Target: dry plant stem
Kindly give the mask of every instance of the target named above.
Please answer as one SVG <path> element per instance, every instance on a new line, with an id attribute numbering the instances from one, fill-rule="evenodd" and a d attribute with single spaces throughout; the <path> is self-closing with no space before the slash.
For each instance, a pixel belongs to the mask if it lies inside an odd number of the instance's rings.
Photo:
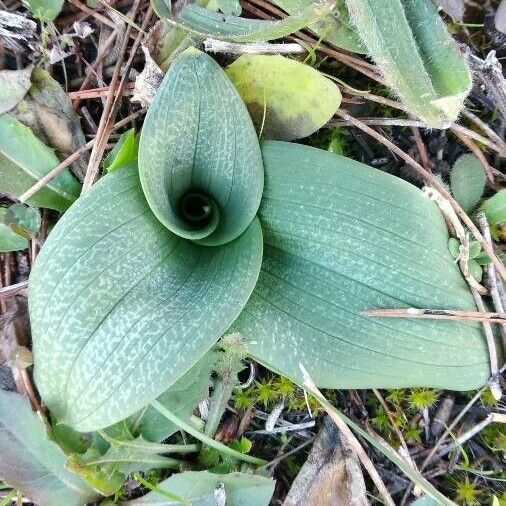
<path id="1" fill-rule="evenodd" d="M 82 3 L 78 0 L 68 0 L 69 2 L 82 11 L 96 19 L 97 21 L 110 27 L 114 29 L 116 28 L 116 24 L 111 20 L 107 17 L 99 13 L 95 10 Z M 124 37 L 128 40 L 129 37 L 135 37 L 128 32 Z"/>
<path id="2" fill-rule="evenodd" d="M 479 312 L 454 310 L 424 309 L 414 308 L 396 309 L 373 309 L 365 312 L 366 316 L 378 317 L 401 318 L 405 318 L 445 320 L 462 321 L 498 323 L 506 323 L 506 314 L 494 312 Z"/>
<path id="3" fill-rule="evenodd" d="M 103 86 L 105 87 L 89 89 L 80 91 L 70 92 L 67 94 L 70 99 L 78 101 L 85 99 L 96 98 L 104 96 L 107 96 L 110 90 L 110 86 Z M 123 96 L 128 95 L 132 95 L 135 84 L 134 82 L 130 82 L 125 85 L 123 92 Z M 119 95 L 119 89 L 114 90 L 115 96 Z"/>
<path id="4" fill-rule="evenodd" d="M 496 413 L 489 413 L 486 418 L 472 428 L 468 431 L 457 438 L 450 444 L 444 449 L 438 452 L 435 458 L 439 459 L 452 451 L 452 450 L 461 446 L 485 428 L 492 423 L 506 423 L 506 414 Z"/>
<path id="5" fill-rule="evenodd" d="M 89 83 L 90 83 L 107 53 L 117 36 L 117 28 L 115 28 L 99 50 L 96 57 L 94 62 L 91 67 L 90 72 L 87 73 L 78 91 L 82 91 L 86 89 Z M 75 100 L 73 105 L 76 110 L 80 106 L 81 96 Z"/>
<path id="6" fill-rule="evenodd" d="M 250 54 L 305 54 L 307 51 L 300 45 L 296 43 L 284 43 L 276 44 L 265 42 L 267 43 L 236 43 L 208 38 L 203 43 L 205 51 L 213 53 L 224 53 L 233 55 Z"/>
<path id="7" fill-rule="evenodd" d="M 91 140 L 49 172 L 39 180 L 30 188 L 21 195 L 18 200 L 24 203 L 38 191 L 47 185 L 50 181 L 61 173 L 75 161 L 94 146 L 96 138 Z M 144 113 L 146 109 L 142 109 L 132 114 L 115 124 L 111 130 L 112 131 L 118 130 L 129 123 L 142 113 Z"/>
<path id="8" fill-rule="evenodd" d="M 415 127 L 411 127 L 415 141 L 420 157 L 424 169 L 431 173 L 432 173 L 431 165 L 425 145 L 421 136 L 419 128 Z"/>
<path id="9" fill-rule="evenodd" d="M 458 216 L 465 224 L 469 229 L 473 235 L 480 243 L 496 267 L 502 279 L 506 281 L 506 270 L 504 266 L 488 243 L 484 239 L 481 233 L 465 212 L 439 181 L 408 155 L 400 148 L 380 134 L 360 121 L 345 112 L 339 110 L 335 113 L 344 120 L 349 122 L 386 146 L 399 156 L 409 165 L 410 165 L 421 178 L 432 186 L 447 199 Z"/>
<path id="10" fill-rule="evenodd" d="M 461 114 L 467 118 L 485 133 L 486 135 L 497 143 L 497 145 L 502 146 L 504 151 L 506 152 L 506 142 L 491 128 L 483 121 L 473 113 L 467 109 L 462 109 Z"/>
<path id="11" fill-rule="evenodd" d="M 372 462 L 358 440 L 345 422 L 334 412 L 328 409 L 326 405 L 323 402 L 322 405 L 330 418 L 332 419 L 353 450 L 354 450 L 362 464 L 369 474 L 380 494 L 385 504 L 392 506 L 396 506 L 387 489 Z M 305 379 L 305 384 L 310 390 L 311 395 L 314 392 L 318 394 L 320 398 L 324 399 L 323 395 L 309 377 L 308 375 Z M 307 372 L 304 368 L 305 372 L 307 376 Z"/>
<path id="12" fill-rule="evenodd" d="M 499 290 L 499 284 L 502 283 L 500 279 L 498 279 L 496 270 L 494 264 L 489 264 L 486 268 L 488 286 L 496 312 L 504 313 L 505 309 Z M 493 248 L 493 245 L 489 225 L 485 214 L 481 211 L 477 213 L 477 219 L 484 237 L 488 244 Z M 506 323 L 503 321 L 500 326 L 503 349 L 506 350 Z"/>
<path id="13" fill-rule="evenodd" d="M 28 285 L 28 281 L 22 281 L 22 282 L 0 288 L 0 300 L 2 300 L 11 297 L 15 295 L 21 294 L 22 291 L 27 289 Z"/>
<path id="14" fill-rule="evenodd" d="M 372 390 L 379 401 L 388 417 L 394 431 L 399 439 L 401 445 L 405 452 L 408 457 L 410 453 L 402 433 L 397 426 L 390 410 L 386 402 L 379 391 L 380 390 L 374 389 Z M 414 463 L 409 462 L 411 466 Z"/>
<path id="15" fill-rule="evenodd" d="M 104 109 L 98 129 L 95 145 L 93 147 L 84 182 L 82 192 L 89 190 L 95 181 L 98 172 L 101 159 L 106 148 L 108 136 L 110 135 L 112 123 L 116 114 L 133 59 L 142 39 L 144 31 L 153 13 L 152 7 L 150 5 L 144 19 L 141 30 L 138 34 L 131 49 L 129 58 L 124 69 L 124 75 L 118 83 L 121 68 L 125 55 L 128 44 L 128 35 L 131 29 L 131 24 L 127 25 L 125 36 L 110 84 L 110 88 Z M 140 6 L 141 0 L 135 0 L 134 4 L 131 11 L 131 19 L 133 20 Z M 118 88 L 118 94 L 114 93 L 117 86 Z"/>

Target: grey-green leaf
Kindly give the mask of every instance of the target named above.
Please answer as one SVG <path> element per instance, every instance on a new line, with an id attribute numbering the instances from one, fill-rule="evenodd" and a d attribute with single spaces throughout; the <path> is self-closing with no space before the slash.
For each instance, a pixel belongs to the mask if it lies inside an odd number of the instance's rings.
<path id="1" fill-rule="evenodd" d="M 211 57 L 193 48 L 189 48 L 177 57 L 167 73 L 147 114 L 141 136 L 139 151 L 139 171 L 144 194 L 154 214 L 170 230 L 180 236 L 211 245 L 222 244 L 235 239 L 248 227 L 256 214 L 261 198 L 263 186 L 263 165 L 257 136 L 249 114 L 237 91 L 220 67 Z M 190 202 L 193 195 L 197 203 L 201 197 L 209 203 L 211 218 L 204 227 L 196 227 L 182 216 L 182 202 Z"/>
<path id="2" fill-rule="evenodd" d="M 287 17 L 279 21 L 267 21 L 255 19 L 250 19 L 233 16 L 227 16 L 217 13 L 194 4 L 185 5 L 177 18 L 167 17 L 163 18 L 196 36 L 204 38 L 211 37 L 224 40 L 232 40 L 238 42 L 253 42 L 278 39 L 294 33 L 327 16 L 332 10 L 332 3 L 325 1 L 321 3 L 311 3 L 308 8 L 295 15 Z"/>
<path id="3" fill-rule="evenodd" d="M 158 488 L 185 499 L 193 506 L 216 506 L 217 502 L 215 491 L 220 485 L 224 486 L 227 506 L 267 506 L 273 494 L 275 484 L 274 480 L 261 476 L 242 473 L 214 474 L 207 471 L 195 472 L 191 471 L 173 475 L 159 484 Z M 146 506 L 150 505 L 165 506 L 180 506 L 180 503 L 165 496 L 154 490 L 141 498 L 126 502 L 124 506 Z"/>
<path id="4" fill-rule="evenodd" d="M 301 362 L 319 386 L 337 388 L 391 388 L 423 386 L 460 390 L 470 390 L 484 384 L 490 375 L 487 347 L 479 324 L 422 320 L 375 318 L 364 315 L 367 309 L 416 307 L 421 308 L 475 310 L 473 298 L 448 249 L 448 235 L 444 220 L 436 205 L 424 197 L 417 188 L 400 179 L 346 158 L 302 145 L 270 141 L 263 144 L 266 184 L 259 215 L 264 233 L 264 258 L 260 279 L 250 300 L 234 327 L 248 339 L 251 354 L 262 363 L 286 376 L 298 379 Z"/>
<path id="5" fill-rule="evenodd" d="M 162 404 L 181 419 L 188 420 L 194 408 L 208 395 L 211 373 L 216 361 L 216 356 L 214 352 L 209 352 L 200 360 L 183 376 L 179 379 L 157 399 Z M 154 442 L 162 442 L 179 428 L 149 405 L 139 418 L 131 417 L 132 423 L 146 440 Z"/>
<path id="6" fill-rule="evenodd" d="M 0 474 L 3 480 L 13 487 L 18 489 L 27 497 L 39 506 L 53 506 L 57 505 L 82 506 L 96 499 L 97 495 L 86 483 L 82 478 L 68 471 L 65 467 L 66 456 L 56 444 L 48 439 L 45 426 L 41 418 L 32 411 L 27 399 L 16 393 L 0 390 Z"/>
<path id="7" fill-rule="evenodd" d="M 460 156 L 456 161 L 452 168 L 450 175 L 451 187 L 451 191 L 454 197 L 466 211 L 472 211 L 481 199 L 486 183 L 486 175 L 483 166 L 474 154 L 468 153 Z"/>
<path id="8" fill-rule="evenodd" d="M 241 312 L 256 282 L 262 258 L 262 234 L 257 220 L 236 240 L 224 246 L 210 248 L 194 244 L 171 233 L 153 215 L 143 195 L 135 165 L 107 175 L 75 203 L 53 229 L 36 260 L 29 282 L 29 305 L 32 329 L 36 384 L 46 404 L 59 421 L 81 431 L 90 431 L 106 427 L 128 417 L 160 395 L 205 354 Z"/>
<path id="9" fill-rule="evenodd" d="M 40 141 L 31 130 L 9 114 L 2 114 L 0 118 L 0 189 L 19 197 L 44 175 L 59 164 L 59 160 L 51 149 Z M 67 169 L 51 181 L 26 202 L 32 206 L 48 208 L 65 211 L 80 194 L 80 185 L 71 173 Z"/>
<path id="10" fill-rule="evenodd" d="M 32 65 L 20 70 L 0 70 L 0 114 L 7 112 L 17 105 L 19 101 L 21 101 L 31 86 L 30 77 L 33 69 Z"/>
<path id="11" fill-rule="evenodd" d="M 26 238 L 19 235 L 12 230 L 10 226 L 6 225 L 3 220 L 6 212 L 6 208 L 0 206 L 0 253 L 7 252 L 22 250 L 28 248 L 28 241 Z"/>
<path id="12" fill-rule="evenodd" d="M 437 9 L 432 0 L 391 0 L 385 1 L 363 0 L 346 0 L 352 19 L 361 38 L 369 53 L 381 70 L 386 81 L 398 95 L 410 112 L 420 118 L 430 127 L 441 128 L 456 120 L 464 101 L 472 86 L 471 74 L 464 57 L 459 51 L 438 14 Z"/>

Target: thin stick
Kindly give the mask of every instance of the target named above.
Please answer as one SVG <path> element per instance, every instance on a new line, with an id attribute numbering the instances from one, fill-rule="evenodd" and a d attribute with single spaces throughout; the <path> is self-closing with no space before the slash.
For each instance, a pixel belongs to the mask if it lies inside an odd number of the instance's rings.
<path id="1" fill-rule="evenodd" d="M 422 166 L 429 172 L 432 173 L 431 165 L 430 162 L 426 147 L 421 136 L 419 128 L 415 127 L 411 127 L 415 141 L 420 157 Z"/>
<path id="2" fill-rule="evenodd" d="M 248 54 L 303 54 L 307 52 L 306 49 L 299 44 L 295 43 L 279 43 L 279 44 L 264 42 L 266 43 L 236 43 L 208 38 L 203 43 L 205 51 L 215 53 L 223 53 L 235 55 Z"/>
<path id="3" fill-rule="evenodd" d="M 506 269 L 493 250 L 490 246 L 484 239 L 481 233 L 465 212 L 440 182 L 400 148 L 380 134 L 360 121 L 345 112 L 339 110 L 335 113 L 342 118 L 368 134 L 386 146 L 390 149 L 410 165 L 421 178 L 432 186 L 447 199 L 458 216 L 466 225 L 474 236 L 480 243 L 483 249 L 488 255 L 496 267 L 502 278 L 506 281 Z"/>
<path id="4" fill-rule="evenodd" d="M 444 310 L 423 309 L 413 308 L 408 308 L 404 309 L 376 309 L 368 310 L 363 313 L 369 316 L 376 317 L 405 318 L 447 320 L 475 322 L 506 323 L 506 314 L 502 313 L 489 312 L 484 313 L 476 311 Z"/>
<path id="5" fill-rule="evenodd" d="M 28 287 L 28 281 L 24 281 L 8 286 L 7 286 L 0 288 L 0 300 L 8 298 L 20 293 Z"/>
<path id="6" fill-rule="evenodd" d="M 497 144 L 502 146 L 506 153 L 506 144 L 502 138 L 491 128 L 484 122 L 478 117 L 470 111 L 465 108 L 460 113 L 467 118 L 472 122 L 478 127 L 490 138 L 494 140 Z"/>
<path id="7" fill-rule="evenodd" d="M 92 148 L 97 138 L 91 140 L 71 155 L 39 180 L 30 188 L 21 195 L 18 200 L 24 203 L 38 191 L 47 185 L 52 179 L 56 177 L 86 152 Z M 112 131 L 118 130 L 132 121 L 138 116 L 146 111 L 145 108 L 131 114 L 122 120 L 118 122 L 113 126 Z"/>

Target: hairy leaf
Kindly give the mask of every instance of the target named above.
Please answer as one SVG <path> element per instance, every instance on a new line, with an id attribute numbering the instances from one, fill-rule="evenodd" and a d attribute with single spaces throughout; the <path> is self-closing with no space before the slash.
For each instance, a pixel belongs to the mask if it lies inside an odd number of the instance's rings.
<path id="1" fill-rule="evenodd" d="M 197 506 L 213 506 L 217 505 L 216 492 L 217 487 L 223 486 L 226 499 L 227 506 L 268 506 L 274 490 L 275 482 L 267 477 L 242 473 L 216 474 L 202 471 L 200 472 L 186 472 L 174 475 L 160 483 L 157 488 L 185 499 L 191 504 Z M 171 499 L 157 491 L 153 491 L 142 497 L 124 504 L 130 506 L 152 505 L 165 506 L 179 506 L 180 502 Z"/>
<path id="2" fill-rule="evenodd" d="M 31 130 L 9 114 L 2 114 L 0 118 L 0 189 L 12 194 L 18 197 L 32 186 L 40 178 L 60 163 L 51 149 L 44 144 L 35 136 Z M 26 202 L 32 206 L 45 207 L 58 210 L 65 211 L 78 196 L 80 191 L 80 186 L 76 179 L 67 170 L 52 180 Z"/>
<path id="3" fill-rule="evenodd" d="M 446 127 L 456 119 L 472 84 L 470 72 L 463 56 L 458 50 L 447 31 L 432 0 L 393 0 L 385 1 L 363 0 L 346 0 L 352 19 L 366 48 L 381 70 L 387 83 L 393 88 L 410 112 L 424 121 L 428 126 L 437 128 Z"/>
<path id="4" fill-rule="evenodd" d="M 290 140 L 309 136 L 330 120 L 341 102 L 341 93 L 335 84 L 312 67 L 279 55 L 243 55 L 227 68 L 227 73 L 237 88 L 247 106 L 259 132 L 267 139 Z"/>
<path id="5" fill-rule="evenodd" d="M 308 25 L 308 28 L 324 40 L 338 47 L 343 48 L 349 51 L 360 53 L 365 53 L 366 49 L 360 40 L 350 21 L 348 11 L 344 0 L 337 0 L 332 12 L 315 22 Z M 298 15 L 312 5 L 313 0 L 274 0 L 273 4 L 278 6 L 291 15 Z"/>
<path id="6" fill-rule="evenodd" d="M 481 199 L 486 183 L 486 175 L 483 166 L 474 154 L 468 153 L 460 156 L 453 166 L 450 174 L 451 188 L 452 194 L 462 207 L 467 211 L 472 211 Z"/>
<path id="7" fill-rule="evenodd" d="M 135 165 L 109 174 L 78 200 L 56 225 L 40 252 L 30 277 L 29 291 L 36 383 L 45 402 L 60 421 L 78 430 L 89 431 L 106 427 L 131 415 L 160 395 L 202 357 L 239 314 L 256 283 L 262 256 L 262 234 L 257 220 L 235 241 L 223 246 L 210 248 L 194 244 L 171 233 L 153 215 L 143 195 Z"/>
<path id="8" fill-rule="evenodd" d="M 485 201 L 481 206 L 486 215 L 489 222 L 492 226 L 497 226 L 506 223 L 506 189 L 502 189 L 493 196 Z"/>
<path id="9" fill-rule="evenodd" d="M 14 251 L 22 250 L 28 248 L 28 240 L 13 231 L 10 226 L 4 223 L 4 219 L 7 209 L 3 207 L 0 207 L 0 253 Z"/>
<path id="10" fill-rule="evenodd" d="M 294 33 L 323 18 L 331 12 L 332 4 L 326 1 L 319 4 L 313 3 L 305 10 L 295 15 L 287 17 L 279 21 L 267 21 L 255 19 L 250 19 L 233 16 L 227 16 L 193 4 L 185 5 L 177 18 L 163 17 L 168 21 L 196 36 L 204 38 L 210 37 L 223 40 L 232 40 L 238 42 L 251 42 L 278 39 Z"/>
<path id="11" fill-rule="evenodd" d="M 262 363 L 286 376 L 298 379 L 299 363 L 303 364 L 319 386 L 337 388 L 390 388 L 425 386 L 458 390 L 470 390 L 484 384 L 490 375 L 487 347 L 479 324 L 422 320 L 375 318 L 364 315 L 367 309 L 416 307 L 422 308 L 475 310 L 473 298 L 448 249 L 448 235 L 443 218 L 435 204 L 425 198 L 417 188 L 399 179 L 346 158 L 302 145 L 270 141 L 263 144 L 266 184 L 259 216 L 264 233 L 264 258 L 261 274 L 253 295 L 234 327 L 246 337 L 252 355 Z"/>
<path id="12" fill-rule="evenodd" d="M 32 411 L 27 399 L 16 393 L 0 390 L 0 474 L 3 480 L 13 487 L 18 489 L 37 505 L 44 506 L 66 505 L 71 506 L 83 506 L 87 503 L 96 499 L 97 495 L 86 483 L 82 478 L 68 471 L 65 467 L 66 456 L 56 444 L 48 439 L 43 421 L 37 414 Z"/>
<path id="13" fill-rule="evenodd" d="M 257 212 L 263 188 L 263 166 L 257 136 L 247 110 L 231 82 L 212 58 L 193 48 L 183 52 L 175 61 L 164 79 L 147 115 L 141 135 L 139 154 L 139 171 L 144 194 L 154 214 L 167 228 L 180 236 L 198 241 L 204 244 L 223 244 L 238 237 L 249 225 Z"/>

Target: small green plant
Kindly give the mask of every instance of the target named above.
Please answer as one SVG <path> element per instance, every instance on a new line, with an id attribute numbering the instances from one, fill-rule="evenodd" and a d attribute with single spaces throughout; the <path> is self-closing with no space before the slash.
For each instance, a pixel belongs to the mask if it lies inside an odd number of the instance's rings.
<path id="1" fill-rule="evenodd" d="M 415 410 L 422 411 L 433 407 L 438 399 L 439 393 L 437 390 L 424 388 L 418 388 L 416 389 L 412 389 L 410 393 L 408 398 L 408 402 L 410 407 Z"/>
<path id="2" fill-rule="evenodd" d="M 468 476 L 465 476 L 465 478 L 461 480 L 456 480 L 453 486 L 455 495 L 455 499 L 460 505 L 467 506 L 476 506 L 480 504 L 480 500 L 483 494 L 482 489 L 477 486 L 475 482 L 470 481 Z"/>

